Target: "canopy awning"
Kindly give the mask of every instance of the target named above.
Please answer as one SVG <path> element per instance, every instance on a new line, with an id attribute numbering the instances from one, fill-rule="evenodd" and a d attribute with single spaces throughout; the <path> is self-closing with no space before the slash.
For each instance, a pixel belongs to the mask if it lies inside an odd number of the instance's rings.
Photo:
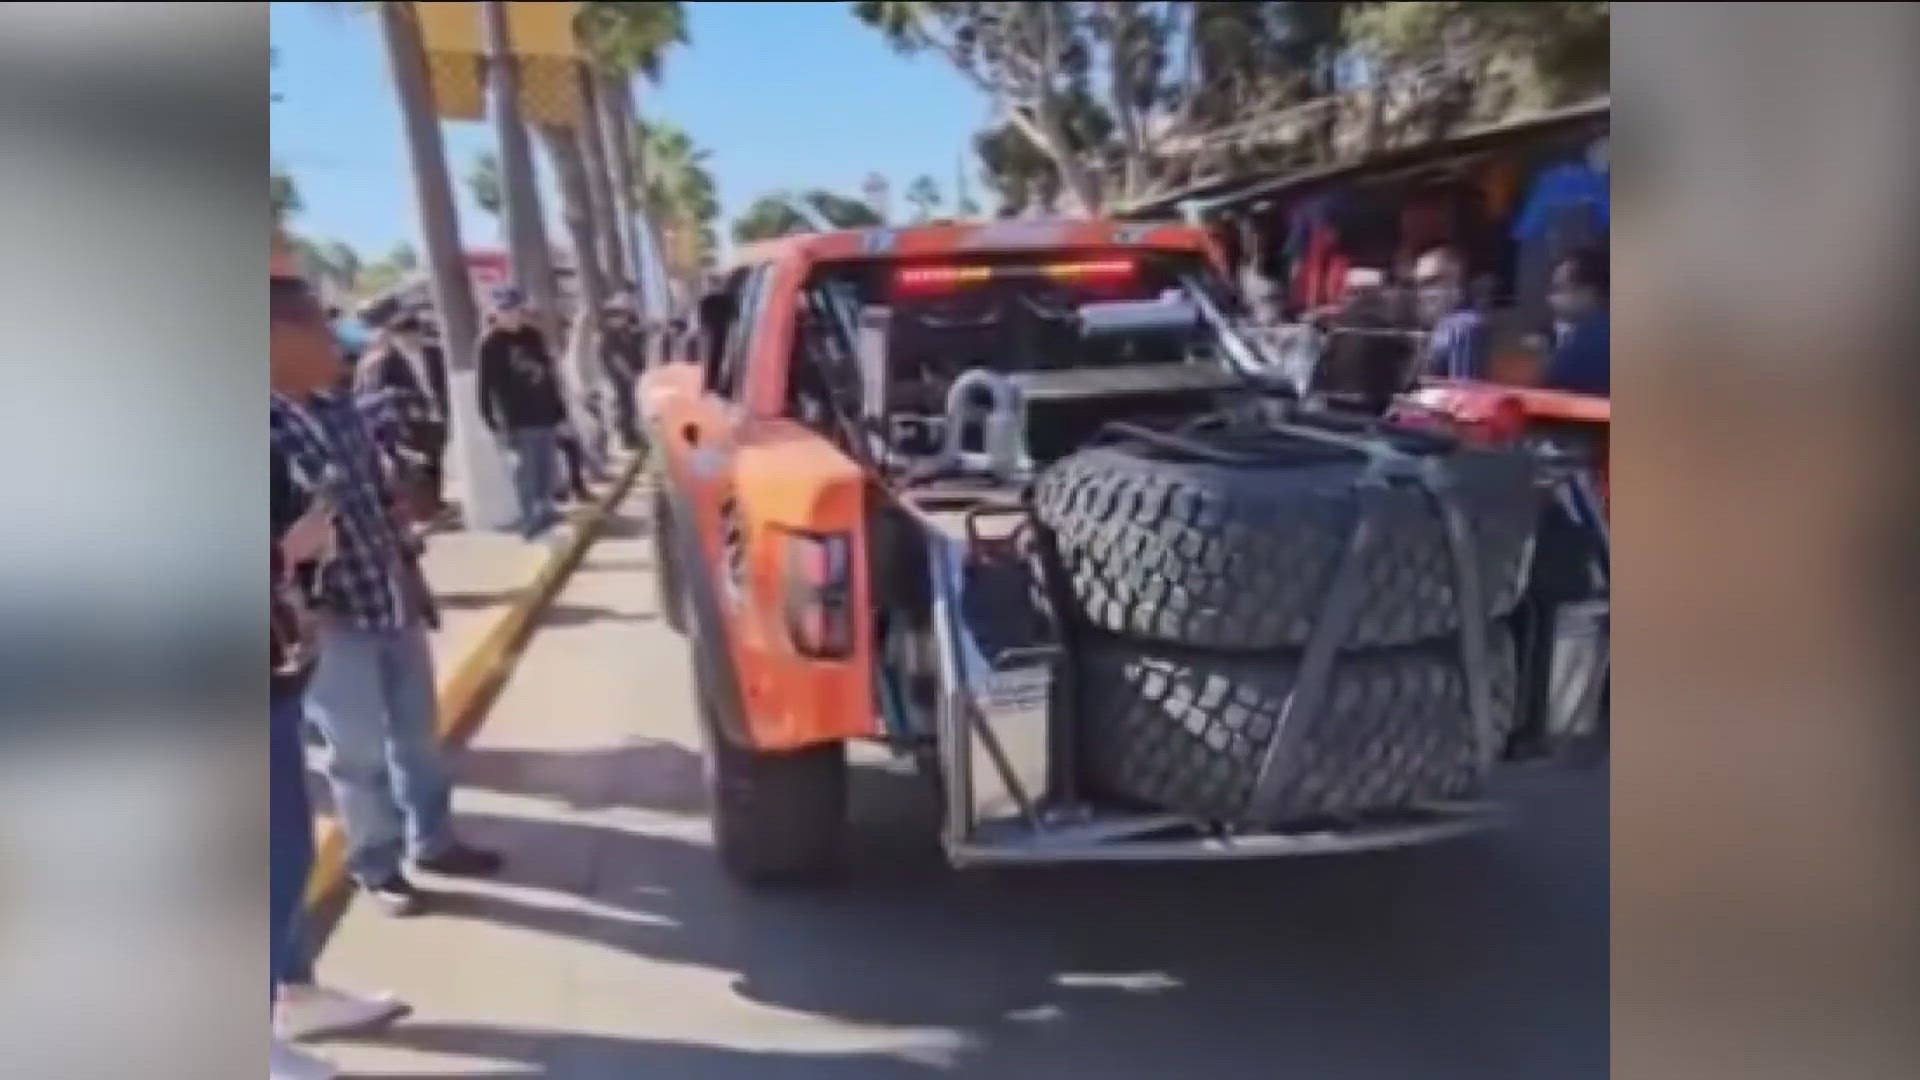
<path id="1" fill-rule="evenodd" d="M 1157 219 L 1175 215 L 1189 205 L 1205 215 L 1258 199 L 1285 195 L 1302 188 L 1331 181 L 1418 169 L 1555 134 L 1606 125 L 1610 115 L 1610 96 L 1604 96 L 1575 105 L 1463 130 L 1442 139 L 1393 149 L 1357 160 L 1279 174 L 1270 172 L 1211 180 L 1126 207 L 1117 216 L 1132 219 Z"/>

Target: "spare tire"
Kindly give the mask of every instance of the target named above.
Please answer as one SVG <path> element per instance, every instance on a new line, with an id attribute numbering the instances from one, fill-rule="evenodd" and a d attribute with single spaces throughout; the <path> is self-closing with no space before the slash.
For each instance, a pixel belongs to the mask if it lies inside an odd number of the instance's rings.
<path id="1" fill-rule="evenodd" d="M 1144 443 L 1094 447 L 1066 457 L 1043 473 L 1034 487 L 1034 510 L 1053 540 L 1073 603 L 1084 621 L 1097 629 L 1154 642 L 1207 649 L 1256 651 L 1303 646 L 1319 618 L 1328 587 L 1355 525 L 1367 458 L 1302 440 L 1297 450 L 1264 454 L 1252 465 L 1197 460 Z M 1339 645 L 1349 648 L 1410 644 L 1457 631 L 1462 621 L 1456 570 L 1442 517 L 1430 494 L 1409 476 L 1394 480 L 1379 500 L 1379 529 L 1364 558 L 1362 591 L 1352 633 Z M 1480 619 L 1504 614 L 1517 604 L 1541 502 L 1533 461 L 1524 453 L 1457 448 L 1442 455 L 1472 535 L 1482 584 Z"/>
<path id="2" fill-rule="evenodd" d="M 1299 656 L 1251 658 L 1139 644 L 1090 634 L 1077 651 L 1082 778 L 1096 795 L 1218 822 L 1261 827 L 1404 808 L 1417 803 L 1471 796 L 1478 790 L 1516 723 L 1517 678 L 1514 641 L 1503 622 L 1488 631 L 1488 672 L 1493 744 L 1483 747 L 1471 716 L 1458 640 L 1343 655 L 1336 661 L 1321 709 L 1294 721 L 1305 726 L 1281 763 L 1277 798 L 1267 807 L 1250 806 L 1265 755 L 1299 672 Z"/>

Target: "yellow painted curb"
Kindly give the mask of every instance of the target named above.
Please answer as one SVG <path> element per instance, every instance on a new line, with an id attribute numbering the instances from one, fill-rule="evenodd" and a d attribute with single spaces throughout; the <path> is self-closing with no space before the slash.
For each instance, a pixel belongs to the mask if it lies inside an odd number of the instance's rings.
<path id="1" fill-rule="evenodd" d="M 440 688 L 437 723 L 439 740 L 445 744 L 457 743 L 469 736 L 513 668 L 539 614 L 545 610 L 641 472 L 645 458 L 637 454 L 598 502 L 580 519 L 574 536 L 552 552 L 541 572 L 461 662 Z M 336 818 L 328 817 L 317 822 L 315 855 L 305 900 L 310 911 L 333 901 L 346 883 L 344 832 Z"/>

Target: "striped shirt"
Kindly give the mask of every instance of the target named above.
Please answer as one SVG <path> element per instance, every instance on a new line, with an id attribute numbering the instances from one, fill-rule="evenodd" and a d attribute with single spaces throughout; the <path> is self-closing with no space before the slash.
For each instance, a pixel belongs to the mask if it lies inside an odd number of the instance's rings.
<path id="1" fill-rule="evenodd" d="M 338 478 L 329 486 L 336 503 L 336 551 L 319 572 L 310 599 L 314 606 L 361 630 L 400 630 L 421 620 L 422 615 L 409 600 L 404 583 L 411 557 L 408 539 L 392 511 L 380 447 L 371 426 L 348 391 L 334 391 L 316 394 L 302 404 L 274 394 L 270 406 L 271 442 L 300 476 Z"/>
<path id="2" fill-rule="evenodd" d="M 1485 319 L 1479 312 L 1469 309 L 1460 309 L 1441 317 L 1435 324 L 1427 339 L 1424 373 L 1432 377 L 1456 379 L 1481 379 L 1486 377 L 1489 345 Z"/>

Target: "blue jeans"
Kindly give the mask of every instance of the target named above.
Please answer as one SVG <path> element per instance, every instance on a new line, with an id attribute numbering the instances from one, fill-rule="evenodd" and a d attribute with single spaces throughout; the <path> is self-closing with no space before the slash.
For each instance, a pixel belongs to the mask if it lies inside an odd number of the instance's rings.
<path id="1" fill-rule="evenodd" d="M 347 868 L 358 881 L 376 885 L 398 872 L 406 852 L 417 858 L 439 854 L 451 844 L 450 784 L 437 739 L 437 699 L 432 659 L 425 628 L 417 625 L 398 631 L 359 630 L 333 624 L 321 628 L 319 658 L 307 692 L 307 711 L 331 749 L 325 771 L 347 836 Z"/>
<path id="2" fill-rule="evenodd" d="M 313 823 L 306 785 L 307 781 L 302 740 L 302 699 L 297 692 L 281 692 L 272 696 L 270 712 L 270 964 L 273 985 L 312 982 L 311 957 L 301 927 L 304 895 L 313 859 Z"/>
<path id="3" fill-rule="evenodd" d="M 558 434 L 555 428 L 513 428 L 507 433 L 514 464 L 513 477 L 521 515 L 519 524 L 521 533 L 531 539 L 559 521 L 553 498 L 557 483 Z"/>

